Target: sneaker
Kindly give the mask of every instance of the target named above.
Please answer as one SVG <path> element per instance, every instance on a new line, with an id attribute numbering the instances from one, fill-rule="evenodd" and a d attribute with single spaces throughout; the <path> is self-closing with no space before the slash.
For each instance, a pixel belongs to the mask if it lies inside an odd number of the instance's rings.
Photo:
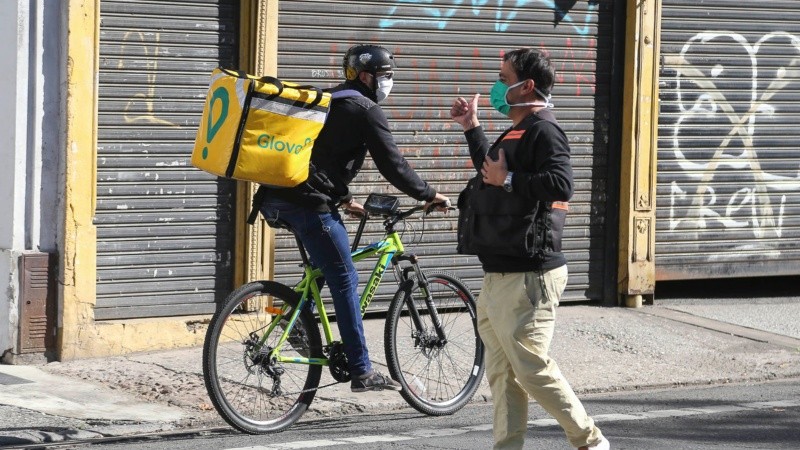
<path id="1" fill-rule="evenodd" d="M 402 389 L 401 385 L 387 376 L 385 376 L 374 370 L 371 372 L 352 379 L 351 384 L 351 392 L 362 392 L 380 390 L 385 390 L 383 389 L 398 391 Z"/>
<path id="2" fill-rule="evenodd" d="M 588 446 L 580 447 L 579 450 L 610 450 L 610 444 L 608 440 L 607 441 L 604 437 L 594 444 L 590 446 Z"/>

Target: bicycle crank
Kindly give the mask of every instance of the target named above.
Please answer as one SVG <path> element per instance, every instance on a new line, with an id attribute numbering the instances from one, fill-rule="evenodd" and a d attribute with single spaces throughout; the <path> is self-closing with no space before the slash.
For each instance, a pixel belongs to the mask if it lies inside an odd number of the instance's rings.
<path id="1" fill-rule="evenodd" d="M 349 368 L 347 358 L 343 350 L 343 344 L 340 342 L 335 342 L 330 346 L 329 367 L 330 373 L 335 380 L 341 383 L 351 381 L 352 377 Z"/>

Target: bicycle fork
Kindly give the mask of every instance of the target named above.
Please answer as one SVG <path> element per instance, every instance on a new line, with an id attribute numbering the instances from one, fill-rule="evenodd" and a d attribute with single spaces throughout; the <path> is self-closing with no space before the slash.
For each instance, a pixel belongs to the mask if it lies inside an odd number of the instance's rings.
<path id="1" fill-rule="evenodd" d="M 416 255 L 411 254 L 398 256 L 393 261 L 393 267 L 400 283 L 400 289 L 404 291 L 405 301 L 408 307 L 409 314 L 419 334 L 426 330 L 419 312 L 411 295 L 413 287 L 413 281 L 409 274 L 412 269 L 416 275 L 417 283 L 425 297 L 425 302 L 432 321 L 437 338 L 436 347 L 442 347 L 448 342 L 436 307 L 433 301 L 433 297 L 429 288 L 429 284 L 424 272 L 420 269 Z M 401 270 L 399 265 L 399 261 L 409 261 L 412 265 Z"/>

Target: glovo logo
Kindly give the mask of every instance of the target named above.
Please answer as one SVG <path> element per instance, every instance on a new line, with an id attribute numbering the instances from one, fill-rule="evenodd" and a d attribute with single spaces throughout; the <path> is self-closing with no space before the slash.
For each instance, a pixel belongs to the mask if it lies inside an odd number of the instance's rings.
<path id="1" fill-rule="evenodd" d="M 218 87 L 212 94 L 210 101 L 209 99 L 208 117 L 206 127 L 206 139 L 207 143 L 211 142 L 216 134 L 219 130 L 227 117 L 228 113 L 230 100 L 228 90 L 223 87 Z M 215 121 L 213 118 L 215 107 L 215 103 L 220 102 L 219 114 Z M 208 157 L 208 147 L 204 147 L 202 151 L 202 158 L 205 159 Z"/>
<path id="2" fill-rule="evenodd" d="M 279 152 L 285 152 L 290 155 L 294 154 L 295 155 L 299 154 L 302 150 L 304 148 L 314 141 L 308 137 L 302 144 L 293 143 L 287 140 L 278 139 L 274 136 L 265 133 L 259 136 L 257 142 L 258 146 L 262 148 Z"/>

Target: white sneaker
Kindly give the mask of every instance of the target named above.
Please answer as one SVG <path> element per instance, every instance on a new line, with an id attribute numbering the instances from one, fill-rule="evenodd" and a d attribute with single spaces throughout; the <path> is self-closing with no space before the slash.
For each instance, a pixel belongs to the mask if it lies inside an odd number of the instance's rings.
<path id="1" fill-rule="evenodd" d="M 610 445 L 609 441 L 604 438 L 601 438 L 601 440 L 595 444 L 589 447 L 590 450 L 610 450 Z"/>

